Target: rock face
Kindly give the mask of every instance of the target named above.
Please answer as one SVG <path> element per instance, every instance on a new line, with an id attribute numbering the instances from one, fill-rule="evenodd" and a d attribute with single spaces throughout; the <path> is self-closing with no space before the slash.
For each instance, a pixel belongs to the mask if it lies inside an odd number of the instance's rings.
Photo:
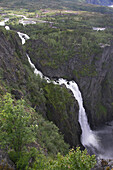
<path id="1" fill-rule="evenodd" d="M 21 41 L 20 41 L 16 32 L 13 32 L 13 34 L 8 33 L 4 30 L 0 30 L 0 63 L 0 73 L 1 79 L 5 80 L 7 83 L 8 84 L 12 84 L 12 86 L 17 86 L 17 85 L 20 79 L 21 81 L 21 83 L 25 84 L 25 70 L 22 65 L 21 60 L 24 62 L 26 61 L 25 54 L 22 49 L 21 45 Z"/>
<path id="2" fill-rule="evenodd" d="M 66 89 L 66 87 L 64 86 L 59 86 L 59 85 L 55 87 L 54 86 L 50 84 L 46 85 L 50 88 L 50 92 L 49 93 L 53 94 L 51 98 L 50 95 L 46 94 L 47 104 L 46 102 L 47 109 L 46 116 L 48 119 L 49 120 L 54 122 L 60 130 L 64 136 L 65 141 L 70 144 L 71 147 L 75 146 L 80 145 L 80 137 L 81 133 L 80 126 L 78 120 L 79 108 L 78 103 L 73 96 L 71 91 Z M 54 101 L 51 100 L 54 99 Z M 47 93 L 48 89 L 46 92 Z"/>
<path id="3" fill-rule="evenodd" d="M 0 82 L 0 94 L 1 96 L 4 90 L 9 91 L 14 95 L 17 100 L 26 97 L 28 101 L 29 100 L 31 105 L 36 108 L 37 112 L 42 114 L 45 117 L 52 121 L 58 126 L 60 130 L 64 135 L 65 141 L 69 143 L 72 146 L 76 146 L 80 144 L 80 138 L 81 130 L 78 121 L 78 113 L 79 111 L 78 104 L 73 97 L 72 93 L 69 92 L 66 88 L 67 87 L 62 87 L 53 85 L 53 93 L 55 88 L 57 88 L 56 92 L 53 99 L 53 103 L 51 103 L 51 95 L 50 91 L 51 87 L 46 87 L 49 86 L 45 81 L 45 83 L 34 75 L 33 71 L 30 66 L 27 59 L 26 54 L 22 47 L 21 42 L 16 32 L 8 32 L 5 30 L 0 30 Z M 55 105 L 55 100 L 61 104 Z M 67 102 L 67 96 L 64 95 L 69 95 L 68 100 Z M 62 94 L 60 97 L 56 95 L 58 94 L 58 95 Z M 60 100 L 64 102 L 64 103 L 60 103 Z M 57 93 L 58 91 L 59 89 L 59 93 Z M 49 96 L 48 93 L 50 94 Z"/>
<path id="4" fill-rule="evenodd" d="M 89 122 L 92 128 L 99 126 L 104 123 L 113 119 L 113 111 L 112 113 L 113 107 L 113 76 L 112 78 L 113 72 L 113 66 L 112 68 L 113 62 L 113 46 L 112 42 L 110 47 L 105 47 L 104 49 L 100 49 L 99 53 L 88 57 L 88 59 L 86 59 L 82 57 L 81 58 L 76 56 L 72 58 L 60 65 L 59 64 L 57 68 L 51 68 L 51 66 L 41 64 L 41 59 L 38 55 L 37 57 L 38 44 L 37 40 L 29 40 L 30 42 L 31 48 L 32 48 L 34 52 L 33 54 L 28 50 L 30 56 L 33 62 L 39 70 L 40 70 L 47 76 L 51 78 L 59 78 L 63 77 L 68 79 L 71 80 L 75 80 L 78 84 L 83 96 L 84 104 L 89 120 Z"/>

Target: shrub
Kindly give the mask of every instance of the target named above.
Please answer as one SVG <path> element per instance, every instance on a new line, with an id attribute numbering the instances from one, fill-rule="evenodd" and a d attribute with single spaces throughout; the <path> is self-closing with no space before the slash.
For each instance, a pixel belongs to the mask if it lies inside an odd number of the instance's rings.
<path id="1" fill-rule="evenodd" d="M 13 99 L 12 99 L 10 94 L 8 93 L 5 95 L 4 95 L 2 99 L 0 99 L 0 136 L 0 144 L 3 146 L 7 147 L 8 149 L 12 149 L 16 152 L 21 152 L 24 146 L 29 143 L 35 140 L 34 135 L 32 131 L 32 126 L 30 126 L 30 120 L 31 116 L 30 112 L 25 110 L 24 101 L 25 100 L 20 100 L 16 101 Z"/>
<path id="2" fill-rule="evenodd" d="M 41 168 L 41 170 L 45 170 L 43 169 L 50 170 L 65 170 L 69 169 L 74 170 L 89 170 L 95 166 L 96 162 L 95 155 L 91 155 L 93 156 L 88 155 L 87 150 L 81 151 L 79 147 L 76 150 L 76 152 L 74 149 L 70 150 L 70 151 L 66 156 L 62 156 L 59 152 L 56 159 L 50 159 L 47 161 L 48 160 L 43 157 L 44 156 L 38 157 L 41 159 L 38 159 L 37 159 L 32 168 L 32 170 L 40 169 Z M 41 165 L 41 166 L 40 168 L 39 166 L 39 162 Z M 40 162 L 39 160 L 40 160 L 42 161 Z"/>

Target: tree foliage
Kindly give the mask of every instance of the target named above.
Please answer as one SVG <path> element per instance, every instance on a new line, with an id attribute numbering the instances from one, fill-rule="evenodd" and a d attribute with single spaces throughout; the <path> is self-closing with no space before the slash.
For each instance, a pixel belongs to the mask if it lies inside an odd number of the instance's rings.
<path id="1" fill-rule="evenodd" d="M 70 150 L 68 154 L 67 155 L 63 155 L 68 149 L 68 145 L 65 144 L 61 135 L 58 134 L 58 128 L 56 128 L 56 126 L 51 123 L 47 122 L 39 116 L 35 116 L 36 112 L 30 108 L 26 107 L 25 102 L 23 99 L 17 101 L 13 99 L 9 93 L 7 93 L 7 94 L 0 98 L 0 145 L 5 147 L 9 152 L 9 156 L 11 160 L 15 163 L 17 169 L 22 170 L 26 169 L 29 170 L 38 170 L 36 169 L 43 170 L 65 170 L 69 169 L 74 170 L 89 170 L 94 167 L 94 166 L 96 162 L 95 157 L 93 154 L 92 156 L 88 155 L 87 150 L 81 151 L 79 147 L 78 149 L 77 147 L 76 152 L 74 149 Z M 30 143 L 34 141 L 35 141 L 36 147 L 28 145 L 29 146 L 26 145 Z M 44 144 L 44 147 L 47 147 L 47 151 L 45 152 L 43 147 L 40 146 Z M 46 141 L 46 143 L 45 144 L 44 142 L 44 136 Z M 36 143 L 37 139 L 39 144 Z M 54 150 L 56 151 L 52 151 L 52 149 Z M 49 152 L 53 154 L 49 154 L 49 153 Z"/>
<path id="2" fill-rule="evenodd" d="M 95 155 L 90 156 L 89 154 L 88 156 L 87 150 L 81 151 L 79 147 L 77 147 L 76 152 L 74 149 L 70 150 L 70 152 L 65 156 L 64 156 L 59 153 L 58 154 L 56 159 L 51 159 L 47 160 L 47 158 L 45 161 L 45 157 L 44 157 L 40 155 L 40 168 L 39 165 L 39 159 L 36 159 L 36 163 L 35 161 L 33 168 L 32 166 L 32 170 L 38 169 L 43 170 L 68 170 L 66 169 L 75 170 L 89 170 L 95 166 L 96 162 Z"/>
<path id="3" fill-rule="evenodd" d="M 12 99 L 10 94 L 8 93 L 1 99 L 0 100 L 0 137 L 0 143 L 3 147 L 4 146 L 9 149 L 14 149 L 15 152 L 19 152 L 22 151 L 23 147 L 27 144 L 33 141 L 34 141 L 35 138 L 33 133 L 32 131 L 33 127 L 30 124 L 30 120 L 31 116 L 29 112 L 25 110 L 24 104 L 24 100 L 20 100 L 16 101 L 13 99 Z"/>

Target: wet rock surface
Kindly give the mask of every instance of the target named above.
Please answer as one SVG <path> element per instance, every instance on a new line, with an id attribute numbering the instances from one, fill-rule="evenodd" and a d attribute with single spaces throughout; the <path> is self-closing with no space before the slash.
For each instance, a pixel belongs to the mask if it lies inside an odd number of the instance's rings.
<path id="1" fill-rule="evenodd" d="M 104 160 L 106 159 L 98 159 L 97 165 L 95 166 L 96 167 L 91 170 L 113 170 L 113 160 L 109 159 Z"/>

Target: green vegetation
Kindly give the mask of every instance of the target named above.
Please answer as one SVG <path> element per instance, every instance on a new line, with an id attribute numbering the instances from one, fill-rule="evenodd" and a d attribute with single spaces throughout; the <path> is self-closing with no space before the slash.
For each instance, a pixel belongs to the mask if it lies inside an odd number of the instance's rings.
<path id="1" fill-rule="evenodd" d="M 7 94 L 0 98 L 0 145 L 4 147 L 3 148 L 7 149 L 7 151 L 11 160 L 15 163 L 16 167 L 21 170 L 28 169 L 34 169 L 34 170 L 38 169 L 42 170 L 47 169 L 47 170 L 52 169 L 59 170 L 71 168 L 76 170 L 80 169 L 85 169 L 87 170 L 92 168 L 95 164 L 96 163 L 94 155 L 90 156 L 87 154 L 86 150 L 82 152 L 78 147 L 76 151 L 72 150 L 66 156 L 62 156 L 68 151 L 68 145 L 64 143 L 63 138 L 62 136 L 58 134 L 58 129 L 54 124 L 47 121 L 46 121 L 27 105 L 24 100 L 20 100 L 16 101 L 15 98 L 14 100 L 8 92 Z M 58 154 L 56 158 L 56 156 L 57 152 Z"/>
<path id="2" fill-rule="evenodd" d="M 62 156 L 60 153 L 58 154 L 56 159 L 54 160 L 50 160 L 46 162 L 44 162 L 44 158 L 42 157 L 41 161 L 36 160 L 36 162 L 33 166 L 33 170 L 38 169 L 56 170 L 65 170 L 69 169 L 74 170 L 89 170 L 94 167 L 96 162 L 95 161 L 95 157 L 94 155 L 90 156 L 88 155 L 86 150 L 82 151 L 80 151 L 80 148 L 77 148 L 76 151 L 73 149 L 68 152 L 70 153 L 65 156 Z"/>
<path id="3" fill-rule="evenodd" d="M 53 0 L 32 0 L 34 1 L 26 0 L 21 1 L 17 0 L 0 0 L 0 6 L 5 7 L 10 7 L 12 9 L 14 8 L 18 10 L 21 8 L 23 9 L 24 8 L 29 9 L 30 12 L 33 12 L 38 9 L 38 10 L 41 9 L 48 9 L 46 8 L 53 9 L 68 9 L 75 10 L 92 11 L 96 12 L 98 11 L 102 13 L 106 12 L 107 13 L 113 13 L 112 9 L 107 7 L 102 6 L 104 7 L 88 4 L 86 4 L 86 0 L 68 0 L 70 1 L 64 0 L 59 0 L 61 1 Z"/>
<path id="4" fill-rule="evenodd" d="M 7 147 L 7 152 L 9 152 L 10 157 L 17 166 L 25 153 L 25 159 L 30 159 L 29 150 L 32 151 L 32 147 L 34 146 L 39 149 L 43 148 L 42 149 L 43 153 L 52 154 L 53 156 L 57 154 L 59 152 L 63 153 L 61 154 L 67 153 L 68 149 L 68 145 L 64 143 L 63 138 L 58 132 L 58 128 L 52 123 L 44 120 L 44 118 L 43 118 L 26 104 L 24 100 L 20 100 L 16 101 L 15 99 L 12 99 L 10 94 L 9 93 L 0 98 L 0 104 L 0 144 L 5 150 Z M 24 164 L 20 164 L 19 167 L 20 165 L 22 166 Z"/>
<path id="5" fill-rule="evenodd" d="M 102 119 L 100 118 L 102 117 L 106 118 L 107 114 L 107 110 L 105 106 L 100 103 L 100 104 L 97 105 L 98 111 L 96 114 L 97 114 L 98 118 Z"/>
<path id="6" fill-rule="evenodd" d="M 22 151 L 25 144 L 29 144 L 29 143 L 34 141 L 34 136 L 32 132 L 32 127 L 30 126 L 30 122 L 31 114 L 30 116 L 29 112 L 25 112 L 23 100 L 14 101 L 14 99 L 12 99 L 10 94 L 6 94 L 0 101 L 0 134 L 1 132 L 0 139 L 0 143 L 3 145 L 8 147 L 7 149 L 9 150 L 10 148 L 14 150 L 16 152 L 20 152 Z"/>
<path id="7" fill-rule="evenodd" d="M 71 101 L 73 104 L 73 100 L 70 93 L 66 90 L 68 89 L 62 87 L 62 88 L 58 85 L 56 85 L 56 86 L 51 83 L 52 84 L 47 84 L 44 89 L 45 91 L 45 95 L 48 100 L 46 101 L 53 106 L 56 111 L 57 109 L 57 112 L 60 112 L 62 114 L 66 108 L 66 104 L 70 103 L 71 106 Z"/>
<path id="8" fill-rule="evenodd" d="M 77 57 L 77 61 L 79 58 L 85 64 L 85 68 L 77 71 L 77 74 L 81 76 L 86 74 L 87 76 L 92 75 L 92 76 L 96 75 L 96 70 L 92 71 L 89 65 L 89 60 L 90 56 L 94 54 L 98 60 L 97 55 L 101 53 L 104 47 L 109 45 L 111 41 L 113 33 L 113 22 L 112 11 L 111 14 L 106 13 L 105 7 L 101 8 L 105 14 L 103 14 L 99 11 L 100 7 L 94 7 L 97 9 L 96 12 L 92 12 L 80 11 L 77 9 L 71 9 L 71 7 L 59 9 L 55 9 L 51 7 L 51 9 L 46 8 L 46 5 L 50 3 L 45 1 L 45 5 L 44 9 L 42 8 L 38 9 L 38 8 L 31 11 L 26 8 L 12 10 L 9 8 L 4 10 L 2 7 L 1 13 L 6 13 L 5 17 L 6 16 L 10 18 L 9 22 L 7 22 L 11 29 L 20 31 L 26 33 L 33 39 L 38 40 L 36 50 L 29 41 L 27 46 L 27 50 L 31 53 L 35 53 L 36 57 L 40 58 L 40 62 L 42 66 L 48 66 L 53 68 L 57 68 L 65 62 L 68 62 L 70 58 Z M 25 25 L 19 24 L 19 20 L 28 21 L 35 21 L 37 25 Z M 106 27 L 107 24 L 107 27 L 105 31 L 95 31 L 91 28 L 96 27 Z M 87 7 L 87 11 L 93 6 L 85 4 L 80 8 Z M 22 15 L 23 15 L 30 19 L 23 19 Z M 65 6 L 65 0 L 60 2 Z M 30 2 L 25 1 L 24 3 L 28 5 Z M 1 21 L 4 17 L 1 14 Z M 37 60 L 33 58 L 33 62 Z M 111 10 L 111 9 L 106 7 L 106 9 Z M 75 2 L 71 1 L 70 4 Z M 37 2 L 33 1 L 33 4 Z M 38 5 L 42 5 L 40 2 Z M 76 5 L 77 8 L 80 5 Z M 57 3 L 60 4 L 59 0 Z M 52 4 L 52 1 L 49 2 Z M 30 10 L 33 7 L 31 6 Z M 72 71 L 75 72 L 75 70 Z M 16 6 L 16 1 L 15 4 Z"/>
<path id="9" fill-rule="evenodd" d="M 73 72 L 79 76 L 97 76 L 94 63 L 90 64 L 90 57 L 95 54 L 95 60 L 99 60 L 99 55 L 103 52 L 104 47 L 109 46 L 112 39 L 113 31 L 113 19 L 112 14 L 105 14 L 90 12 L 62 10 L 46 10 L 40 10 L 35 11 L 32 19 L 38 22 L 34 25 L 28 25 L 22 26 L 24 25 L 16 23 L 15 25 L 9 22 L 11 29 L 16 30 L 27 33 L 31 38 L 26 44 L 26 48 L 32 58 L 32 62 L 36 63 L 36 59 L 39 58 L 41 66 L 48 66 L 52 68 L 57 69 L 58 67 L 71 59 L 76 57 L 76 61 L 85 63 L 84 68 L 81 66 L 80 70 L 73 70 Z M 106 27 L 105 31 L 94 31 L 92 27 Z M 48 23 L 40 23 L 44 21 Z M 38 14 L 38 19 L 37 17 Z"/>
<path id="10" fill-rule="evenodd" d="M 10 18 L 6 25 L 10 26 L 11 30 L 7 31 L 1 27 L 0 30 L 1 35 L 6 37 L 6 42 L 14 50 L 14 54 L 12 51 L 11 67 L 7 67 L 7 63 L 5 60 L 1 61 L 0 76 L 0 144 L 8 153 L 10 158 L 15 164 L 17 169 L 22 170 L 26 169 L 30 170 L 34 170 L 38 169 L 43 170 L 61 170 L 65 169 L 80 170 L 89 170 L 95 166 L 95 156 L 89 156 L 86 150 L 82 151 L 78 148 L 75 150 L 69 150 L 69 145 L 65 143 L 62 135 L 59 130 L 60 125 L 64 132 L 68 133 L 73 136 L 76 130 L 76 126 L 73 133 L 69 123 L 75 116 L 75 112 L 72 111 L 71 107 L 73 108 L 75 102 L 70 92 L 65 87 L 61 87 L 52 83 L 47 84 L 47 82 L 39 77 L 34 75 L 26 58 L 23 57 L 26 50 L 29 54 L 34 64 L 38 62 L 44 67 L 49 67 L 53 69 L 57 69 L 61 66 L 75 58 L 76 68 L 74 67 L 72 71 L 73 77 L 94 77 L 98 74 L 95 68 L 95 61 L 98 61 L 101 54 L 105 46 L 109 46 L 111 42 L 113 33 L 113 10 L 109 8 L 89 5 L 80 3 L 83 1 L 79 0 L 76 3 L 72 0 L 68 2 L 64 0 L 60 1 L 43 1 L 45 0 L 34 2 L 36 1 L 4 1 L 0 1 L 1 8 L 0 9 L 0 21 L 3 21 L 6 17 Z M 21 42 L 17 37 L 16 32 L 18 31 L 25 33 L 29 35 L 31 39 L 27 41 L 23 48 L 21 46 Z M 99 111 L 97 114 L 100 118 L 100 114 L 106 116 L 107 110 L 101 103 L 97 106 Z M 23 26 L 20 22 L 20 20 L 27 21 L 35 21 L 36 25 L 29 24 Z M 106 27 L 105 31 L 94 31 L 92 27 Z M 13 99 L 10 94 L 4 95 L 7 91 L 13 93 Z M 7 3 L 7 8 L 3 8 L 4 2 Z M 75 121 L 73 120 L 72 127 L 75 127 Z M 44 119 L 54 120 L 54 123 Z M 55 122 L 56 116 L 58 120 Z M 33 107 L 32 109 L 29 105 Z"/>

